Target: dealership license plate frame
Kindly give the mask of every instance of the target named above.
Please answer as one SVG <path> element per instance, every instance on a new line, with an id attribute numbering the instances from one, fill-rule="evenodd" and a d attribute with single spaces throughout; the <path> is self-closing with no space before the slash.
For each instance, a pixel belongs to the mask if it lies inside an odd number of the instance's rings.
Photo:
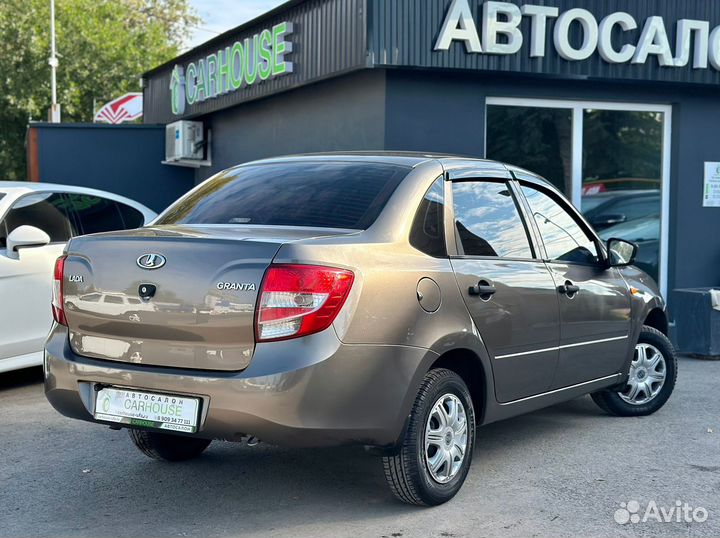
<path id="1" fill-rule="evenodd" d="M 202 407 L 202 397 L 163 393 L 141 389 L 112 386 L 97 386 L 95 394 L 95 403 L 93 417 L 97 420 L 137 428 L 152 429 L 170 432 L 189 433 L 197 433 L 199 426 Z M 135 409 L 125 411 L 125 400 L 141 402 L 145 404 L 152 403 L 187 406 L 187 411 L 183 410 L 181 417 L 172 417 L 167 414 L 153 412 L 149 413 Z M 107 407 L 104 398 L 108 399 Z"/>

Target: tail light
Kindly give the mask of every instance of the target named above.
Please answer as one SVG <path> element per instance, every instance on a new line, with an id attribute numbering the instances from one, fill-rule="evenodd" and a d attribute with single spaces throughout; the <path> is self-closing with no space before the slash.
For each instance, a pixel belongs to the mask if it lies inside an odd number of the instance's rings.
<path id="1" fill-rule="evenodd" d="M 345 302 L 354 281 L 354 274 L 350 271 L 327 267 L 303 265 L 276 265 L 270 267 L 266 273 L 260 292 L 256 321 L 257 342 L 301 337 L 325 330 L 331 325 Z"/>
<path id="2" fill-rule="evenodd" d="M 64 266 L 66 256 L 61 256 L 56 261 L 54 269 L 53 282 L 52 311 L 54 320 L 59 324 L 67 326 L 67 323 L 64 310 L 63 282 Z"/>

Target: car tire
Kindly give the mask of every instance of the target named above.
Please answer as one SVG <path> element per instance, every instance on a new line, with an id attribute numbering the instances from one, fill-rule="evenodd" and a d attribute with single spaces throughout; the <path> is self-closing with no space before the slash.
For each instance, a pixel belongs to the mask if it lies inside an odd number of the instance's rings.
<path id="1" fill-rule="evenodd" d="M 635 416 L 646 416 L 654 413 L 664 406 L 673 392 L 676 383 L 678 367 L 676 353 L 672 344 L 664 334 L 651 327 L 643 326 L 631 365 L 627 385 L 620 391 L 609 389 L 592 394 L 592 398 L 599 407 L 609 414 L 626 417 Z M 663 380 L 661 386 L 659 381 L 651 381 L 659 377 L 659 372 L 663 372 Z M 632 398 L 634 388 L 641 385 L 645 385 L 634 393 L 636 398 Z M 657 367 L 651 364 L 657 359 Z"/>
<path id="2" fill-rule="evenodd" d="M 210 444 L 212 440 L 191 437 L 187 437 L 144 430 L 137 430 L 132 429 L 128 430 L 130 438 L 138 449 L 147 456 L 154 459 L 172 462 L 184 461 L 198 457 Z"/>
<path id="3" fill-rule="evenodd" d="M 396 453 L 383 457 L 384 474 L 391 490 L 398 499 L 409 504 L 424 506 L 436 506 L 451 500 L 461 488 L 469 472 L 475 441 L 475 417 L 471 395 L 462 378 L 454 372 L 446 369 L 436 369 L 430 371 L 424 378 L 410 414 L 405 436 Z M 431 472 L 431 463 L 442 462 Z"/>

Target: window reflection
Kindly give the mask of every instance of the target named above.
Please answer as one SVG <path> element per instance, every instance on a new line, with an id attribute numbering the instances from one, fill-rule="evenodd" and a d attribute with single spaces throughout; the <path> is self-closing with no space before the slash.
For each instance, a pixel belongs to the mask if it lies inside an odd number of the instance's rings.
<path id="1" fill-rule="evenodd" d="M 526 231 L 511 193 L 507 185 L 503 183 L 479 182 L 453 182 L 453 198 L 455 211 L 457 243 L 461 255 L 529 259 L 533 257 Z"/>
<path id="2" fill-rule="evenodd" d="M 657 280 L 658 274 L 660 227 L 663 129 L 664 115 L 657 112 L 613 111 L 588 109 L 584 111 L 584 131 L 582 211 L 603 239 L 619 238 L 637 242 L 640 246 L 635 264 Z"/>
<path id="3" fill-rule="evenodd" d="M 569 195 L 572 184 L 572 109 L 563 109 L 534 107 L 489 105 L 487 109 L 487 158 L 509 163 L 532 171 L 544 177 L 564 193 Z"/>

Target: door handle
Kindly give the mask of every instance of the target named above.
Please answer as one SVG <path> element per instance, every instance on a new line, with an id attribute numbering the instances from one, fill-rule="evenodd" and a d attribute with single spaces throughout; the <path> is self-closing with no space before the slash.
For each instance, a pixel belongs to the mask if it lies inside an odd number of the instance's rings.
<path id="1" fill-rule="evenodd" d="M 484 300 L 488 300 L 498 291 L 495 287 L 486 280 L 480 280 L 477 285 L 469 287 L 468 293 L 473 296 L 478 296 Z"/>
<path id="2" fill-rule="evenodd" d="M 558 287 L 558 292 L 566 295 L 571 298 L 580 292 L 580 287 L 575 285 L 569 280 L 564 283 L 565 284 Z"/>

